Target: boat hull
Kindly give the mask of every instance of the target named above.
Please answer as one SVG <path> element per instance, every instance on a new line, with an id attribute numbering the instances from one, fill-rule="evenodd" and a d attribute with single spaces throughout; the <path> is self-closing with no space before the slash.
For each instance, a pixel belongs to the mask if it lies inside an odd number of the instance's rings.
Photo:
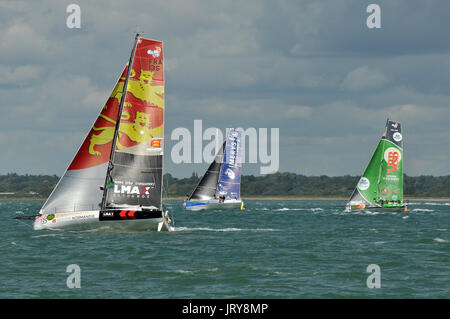
<path id="1" fill-rule="evenodd" d="M 102 218 L 103 212 L 97 211 L 84 211 L 82 212 L 73 212 L 49 214 L 43 214 L 36 217 L 33 226 L 34 230 L 81 230 L 88 230 L 106 228 L 104 229 L 139 231 L 173 231 L 174 227 L 170 225 L 170 220 L 166 211 L 165 218 L 161 212 L 160 217 L 140 218 L 131 218 L 126 215 L 120 219 L 108 219 Z"/>
<path id="2" fill-rule="evenodd" d="M 186 201 L 182 204 L 186 210 L 194 211 L 205 210 L 211 210 L 234 209 L 243 209 L 243 204 L 242 200 L 227 200 L 224 202 L 220 202 L 217 200 L 206 200 L 202 201 L 200 200 L 198 201 Z"/>
<path id="3" fill-rule="evenodd" d="M 406 205 L 402 206 L 386 207 L 376 206 L 365 206 L 355 205 L 353 206 L 346 206 L 346 210 L 347 212 L 356 211 L 379 211 L 383 212 L 384 211 L 401 212 L 405 212 L 407 211 L 407 207 Z"/>

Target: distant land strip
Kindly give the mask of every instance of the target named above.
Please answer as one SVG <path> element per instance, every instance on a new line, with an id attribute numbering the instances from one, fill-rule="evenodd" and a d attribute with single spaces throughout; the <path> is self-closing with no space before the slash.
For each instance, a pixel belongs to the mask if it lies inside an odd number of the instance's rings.
<path id="1" fill-rule="evenodd" d="M 350 175 L 331 177 L 325 175 L 321 176 L 309 176 L 293 173 L 284 172 L 259 176 L 245 175 L 241 176 L 241 195 L 243 199 L 268 200 L 332 200 L 348 200 L 360 177 Z M 10 173 L 5 175 L 0 175 L 0 199 L 47 199 L 60 178 L 55 175 L 35 175 Z M 404 175 L 404 196 L 406 200 L 450 200 L 450 176 L 410 176 Z M 202 176 L 194 172 L 189 178 L 177 178 L 168 173 L 163 176 L 163 198 L 182 200 L 191 194 Z"/>

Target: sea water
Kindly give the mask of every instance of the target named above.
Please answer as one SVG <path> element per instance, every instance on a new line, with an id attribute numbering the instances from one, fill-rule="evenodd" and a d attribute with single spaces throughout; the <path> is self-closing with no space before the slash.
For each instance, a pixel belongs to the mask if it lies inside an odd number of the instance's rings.
<path id="1" fill-rule="evenodd" d="M 165 201 L 165 206 L 175 221 L 176 230 L 172 232 L 114 232 L 107 229 L 80 232 L 68 231 L 33 231 L 32 220 L 21 220 L 13 217 L 33 215 L 39 210 L 44 201 L 12 201 L 2 200 L 0 204 L 2 222 L 0 236 L 0 298 L 450 298 L 450 203 L 434 201 L 410 202 L 409 212 L 384 212 L 380 211 L 344 212 L 345 201 L 319 200 L 260 201 L 252 200 L 245 201 L 245 211 L 184 211 L 181 201 Z M 76 274 L 78 287 L 70 284 Z M 378 272 L 373 272 L 369 265 L 377 265 Z M 379 288 L 373 287 L 372 282 L 378 282 Z"/>

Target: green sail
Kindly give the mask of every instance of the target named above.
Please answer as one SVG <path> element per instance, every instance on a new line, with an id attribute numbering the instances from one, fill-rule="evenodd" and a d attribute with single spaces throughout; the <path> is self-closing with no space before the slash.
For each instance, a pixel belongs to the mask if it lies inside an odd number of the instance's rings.
<path id="1" fill-rule="evenodd" d="M 398 122 L 393 122 L 388 120 L 386 126 L 386 130 L 375 151 L 369 163 L 359 181 L 348 203 L 348 206 L 355 207 L 364 205 L 364 207 L 394 207 L 403 206 L 403 155 L 401 127 Z"/>

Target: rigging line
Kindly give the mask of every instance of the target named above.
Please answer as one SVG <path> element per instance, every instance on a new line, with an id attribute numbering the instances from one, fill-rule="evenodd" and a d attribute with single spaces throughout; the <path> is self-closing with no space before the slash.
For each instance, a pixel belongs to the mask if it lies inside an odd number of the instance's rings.
<path id="1" fill-rule="evenodd" d="M 107 188 L 108 180 L 112 180 L 110 173 L 114 165 L 113 164 L 115 153 L 115 149 L 119 132 L 120 122 L 123 108 L 128 88 L 128 84 L 131 71 L 133 64 L 134 57 L 140 35 L 139 33 L 136 33 L 134 46 L 133 47 L 128 64 L 126 77 L 125 80 L 118 112 L 118 114 L 114 133 L 114 137 L 112 143 L 110 157 L 106 177 L 105 176 L 104 188 L 101 205 L 101 209 L 104 210 L 106 205 L 106 200 Z"/>
<path id="2" fill-rule="evenodd" d="M 33 230 L 33 226 L 26 223 L 19 219 L 20 218 L 14 217 L 14 219 L 18 220 L 20 224 L 27 225 L 25 226 L 32 228 Z M 31 217 L 29 216 L 22 216 L 25 217 Z M 35 217 L 37 216 L 32 216 Z"/>

